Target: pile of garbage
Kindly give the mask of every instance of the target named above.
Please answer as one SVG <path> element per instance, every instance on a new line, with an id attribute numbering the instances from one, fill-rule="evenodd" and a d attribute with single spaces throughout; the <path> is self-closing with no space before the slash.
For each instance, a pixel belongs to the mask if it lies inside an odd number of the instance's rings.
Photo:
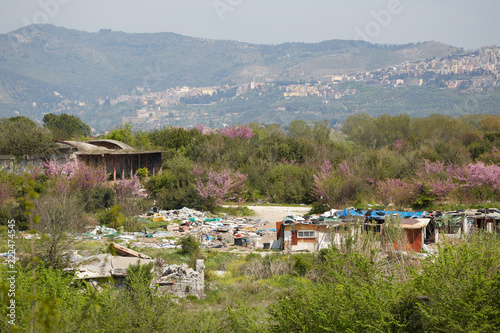
<path id="1" fill-rule="evenodd" d="M 76 236 L 75 239 L 92 239 L 96 240 L 104 238 L 111 238 L 118 237 L 120 233 L 115 229 L 104 226 L 95 226 L 90 227 L 86 227 L 91 229 L 93 230 L 89 230 L 89 232 L 81 234 Z"/>
<path id="2" fill-rule="evenodd" d="M 174 221 L 180 221 L 184 222 L 188 221 L 195 225 L 201 225 L 206 220 L 209 215 L 209 212 L 202 212 L 192 209 L 185 207 L 181 209 L 177 210 L 168 210 L 170 211 L 162 210 L 158 210 L 157 207 L 153 207 L 148 211 L 146 215 L 142 215 L 139 217 L 145 218 L 152 217 L 154 222 L 161 221 L 169 222 Z"/>
<path id="3" fill-rule="evenodd" d="M 276 228 L 262 227 L 269 222 L 258 219 L 223 216 L 221 217 L 214 216 L 207 212 L 203 212 L 185 207 L 177 210 L 159 210 L 154 206 L 145 214 L 139 216 L 139 220 L 158 222 L 154 231 L 145 229 L 135 232 L 123 232 L 122 228 L 118 230 L 104 226 L 90 226 L 87 233 L 76 235 L 76 239 L 91 239 L 98 240 L 111 238 L 116 239 L 121 239 L 123 243 L 134 242 L 133 246 L 139 248 L 170 249 L 180 248 L 177 240 L 187 235 L 193 235 L 203 248 L 222 248 L 233 244 L 253 248 L 264 248 L 263 236 L 268 240 L 275 237 Z"/>
<path id="4" fill-rule="evenodd" d="M 221 248 L 233 243 L 235 238 L 244 240 L 238 244 L 249 247 L 262 248 L 263 246 L 261 238 L 265 236 L 276 234 L 276 229 L 265 229 L 259 228 L 259 224 L 267 222 L 260 219 L 238 218 L 225 216 L 221 217 L 214 217 L 208 212 L 202 212 L 185 207 L 178 210 L 163 211 L 153 207 L 146 214 L 141 216 L 141 218 L 151 218 L 155 222 L 170 222 L 174 221 L 179 223 L 169 223 L 163 226 L 166 231 L 156 231 L 147 235 L 147 232 L 141 233 L 142 237 L 159 238 L 178 238 L 188 235 L 195 236 L 200 243 L 202 247 L 217 248 Z M 134 245 L 138 247 L 167 248 L 174 248 L 178 247 L 177 243 L 173 240 L 169 240 L 165 239 L 161 244 L 155 243 L 135 243 Z"/>

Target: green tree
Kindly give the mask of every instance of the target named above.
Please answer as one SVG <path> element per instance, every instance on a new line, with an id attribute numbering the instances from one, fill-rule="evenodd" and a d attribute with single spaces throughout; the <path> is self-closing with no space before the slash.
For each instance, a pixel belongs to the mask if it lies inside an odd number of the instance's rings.
<path id="1" fill-rule="evenodd" d="M 107 139 L 116 140 L 127 144 L 133 146 L 135 146 L 135 138 L 134 134 L 132 130 L 132 126 L 130 123 L 126 123 L 124 127 L 118 129 L 114 129 L 111 133 L 107 134 L 102 137 L 103 139 Z"/>
<path id="2" fill-rule="evenodd" d="M 77 139 L 81 137 L 91 136 L 91 128 L 81 120 L 78 116 L 63 113 L 60 115 L 50 114 L 44 115 L 43 122 L 46 128 L 48 128 L 53 134 L 55 139 L 62 140 Z"/>
<path id="3" fill-rule="evenodd" d="M 0 154 L 5 155 L 13 155 L 17 157 L 21 157 L 27 155 L 49 156 L 54 152 L 55 146 L 53 142 L 51 133 L 47 130 L 39 126 L 34 122 L 28 118 L 23 116 L 17 116 L 19 117 L 5 118 L 0 119 Z"/>
<path id="4" fill-rule="evenodd" d="M 409 138 L 412 134 L 410 121 L 410 116 L 402 114 L 394 117 L 387 115 L 383 115 L 377 118 L 373 118 L 366 114 L 358 114 L 349 117 L 344 123 L 342 130 L 347 135 L 357 144 L 363 147 L 372 149 L 386 146 L 395 142 L 396 140 Z"/>
<path id="5" fill-rule="evenodd" d="M 309 125 L 305 121 L 301 120 L 297 120 L 291 122 L 287 130 L 289 136 L 295 139 L 305 139 L 310 140 L 313 136 L 313 131 Z"/>
<path id="6" fill-rule="evenodd" d="M 314 121 L 312 122 L 313 126 L 312 135 L 313 133 L 313 138 L 316 142 L 320 143 L 324 143 L 328 142 L 330 137 L 331 129 L 327 120 L 323 120 L 323 122 L 318 121 Z"/>
<path id="7" fill-rule="evenodd" d="M 309 203 L 312 198 L 310 194 L 310 189 L 313 184 L 313 179 L 311 171 L 309 169 L 293 164 L 284 164 L 278 166 L 268 173 L 268 186 L 267 193 L 273 202 L 282 203 Z"/>
<path id="8" fill-rule="evenodd" d="M 194 138 L 201 136 L 198 130 L 187 130 L 182 128 L 168 127 L 164 127 L 160 130 L 156 130 L 149 133 L 149 137 L 153 145 L 161 147 L 167 149 L 174 149 L 176 150 L 184 147 L 188 147 L 192 142 Z"/>
<path id="9" fill-rule="evenodd" d="M 67 251 L 77 242 L 74 236 L 76 232 L 83 232 L 85 224 L 83 206 L 79 205 L 76 195 L 63 193 L 61 194 L 48 194 L 38 199 L 35 203 L 35 212 L 39 217 L 39 222 L 36 228 L 42 235 L 42 241 L 39 243 L 41 255 L 41 259 L 49 265 L 63 269 L 69 260 Z"/>

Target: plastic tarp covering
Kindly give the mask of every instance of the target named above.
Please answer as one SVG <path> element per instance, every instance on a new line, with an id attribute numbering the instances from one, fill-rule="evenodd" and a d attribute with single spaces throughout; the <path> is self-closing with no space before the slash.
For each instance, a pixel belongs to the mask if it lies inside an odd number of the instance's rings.
<path id="1" fill-rule="evenodd" d="M 371 217 L 383 220 L 387 216 L 397 216 L 403 218 L 421 218 L 427 216 L 427 212 L 424 211 L 420 212 L 410 212 L 392 211 L 372 210 L 371 213 Z M 344 217 L 365 217 L 368 211 L 366 210 L 345 209 L 336 212 L 337 216 Z"/>
<path id="2" fill-rule="evenodd" d="M 439 216 L 441 217 L 436 217 L 434 220 L 435 223 L 437 228 L 442 228 L 440 227 L 446 226 L 455 227 L 457 223 L 461 222 L 464 220 L 464 216 L 454 216 L 456 217 L 448 216 Z"/>

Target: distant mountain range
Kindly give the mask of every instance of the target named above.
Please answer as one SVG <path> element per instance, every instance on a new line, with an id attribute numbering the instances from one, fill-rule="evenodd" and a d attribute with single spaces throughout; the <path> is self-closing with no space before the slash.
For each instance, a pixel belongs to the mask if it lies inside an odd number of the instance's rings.
<path id="1" fill-rule="evenodd" d="M 193 87 L 247 83 L 253 81 L 301 80 L 326 75 L 368 71 L 410 61 L 447 56 L 464 51 L 458 48 L 437 42 L 430 42 L 401 45 L 380 45 L 357 41 L 332 40 L 319 43 L 288 43 L 277 45 L 259 45 L 233 41 L 204 39 L 184 36 L 172 33 L 148 33 L 134 34 L 105 30 L 95 33 L 90 33 L 48 25 L 34 25 L 0 36 L 0 116 L 12 116 L 14 111 L 39 119 L 42 112 L 51 112 L 51 106 L 63 99 L 83 102 L 90 106 L 99 98 L 129 93 L 136 87 L 144 86 L 155 91 L 177 86 L 189 86 Z M 34 102 L 38 107 L 33 109 Z"/>

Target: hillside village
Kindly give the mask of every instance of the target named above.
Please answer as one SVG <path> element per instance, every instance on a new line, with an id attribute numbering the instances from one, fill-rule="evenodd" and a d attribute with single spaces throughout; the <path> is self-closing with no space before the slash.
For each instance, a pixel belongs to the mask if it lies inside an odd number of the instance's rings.
<path id="1" fill-rule="evenodd" d="M 94 101 L 86 100 L 69 100 L 62 92 L 52 91 L 54 104 L 34 101 L 30 104 L 33 112 L 50 113 L 68 113 L 82 116 L 91 110 L 88 121 L 104 112 L 108 119 L 105 125 L 94 124 L 101 131 L 120 124 L 131 123 L 138 129 L 160 128 L 165 125 L 186 127 L 201 124 L 217 127 L 238 123 L 243 116 L 242 112 L 256 99 L 267 93 L 271 99 L 267 104 L 268 112 L 279 114 L 288 113 L 293 117 L 298 117 L 300 112 L 311 111 L 324 120 L 333 111 L 320 111 L 321 105 L 331 104 L 346 97 L 358 95 L 361 89 L 389 89 L 421 87 L 428 87 L 438 90 L 442 89 L 458 96 L 484 94 L 499 86 L 500 76 L 500 47 L 492 46 L 472 51 L 440 58 L 428 59 L 415 62 L 407 61 L 398 65 L 369 71 L 347 74 L 331 74 L 299 81 L 276 81 L 276 78 L 262 78 L 260 82 L 251 82 L 243 84 L 199 87 L 181 86 L 155 91 L 154 75 L 150 86 L 148 80 L 128 93 L 115 96 L 103 96 Z M 316 104 L 300 111 L 296 107 L 297 102 L 307 98 Z M 399 90 L 393 90 L 396 95 Z M 342 104 L 336 106 L 343 108 Z"/>
<path id="2" fill-rule="evenodd" d="M 245 98 L 247 92 L 255 90 L 260 92 L 273 87 L 279 88 L 281 96 L 286 99 L 297 97 L 315 97 L 322 98 L 322 103 L 327 104 L 332 100 L 336 100 L 359 93 L 357 89 L 346 89 L 341 83 L 357 82 L 370 86 L 377 85 L 391 87 L 401 87 L 431 85 L 456 91 L 460 94 L 471 94 L 480 93 L 485 89 L 499 86 L 500 80 L 500 47 L 484 47 L 479 51 L 469 52 L 462 55 L 438 59 L 427 60 L 413 63 L 407 62 L 391 67 L 368 72 L 339 75 L 334 74 L 292 84 L 272 82 L 269 78 L 266 82 L 255 82 L 234 86 L 188 87 L 177 87 L 158 92 L 150 91 L 147 86 L 135 88 L 139 94 L 131 95 L 121 95 L 116 98 L 98 99 L 97 106 L 116 105 L 127 105 L 135 109 L 135 115 L 124 117 L 122 122 L 135 124 L 146 123 L 157 123 L 161 118 L 166 118 L 172 121 L 179 121 L 185 118 L 208 115 L 207 109 L 217 103 L 224 102 L 228 97 L 217 98 L 219 94 L 230 91 L 234 92 L 229 99 Z M 201 96 L 210 96 L 211 103 L 194 103 L 189 101 Z M 59 112 L 67 111 L 66 107 L 58 107 Z M 275 111 L 286 111 L 285 107 L 278 107 Z"/>

